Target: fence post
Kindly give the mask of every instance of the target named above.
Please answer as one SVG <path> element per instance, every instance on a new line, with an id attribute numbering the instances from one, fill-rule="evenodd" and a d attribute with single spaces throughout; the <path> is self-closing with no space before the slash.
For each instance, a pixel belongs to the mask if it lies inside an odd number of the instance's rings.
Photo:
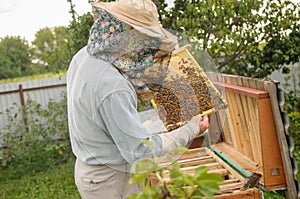
<path id="1" fill-rule="evenodd" d="M 21 107 L 22 111 L 22 115 L 26 131 L 27 132 L 29 132 L 28 124 L 27 119 L 26 107 L 25 103 L 24 92 L 22 84 L 19 84 L 19 92 Z"/>

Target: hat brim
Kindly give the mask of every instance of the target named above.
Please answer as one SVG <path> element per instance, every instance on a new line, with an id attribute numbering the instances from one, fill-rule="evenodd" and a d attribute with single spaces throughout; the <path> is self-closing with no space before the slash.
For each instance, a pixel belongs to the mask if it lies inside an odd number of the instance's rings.
<path id="1" fill-rule="evenodd" d="M 149 21 L 145 20 L 137 19 L 138 18 L 135 16 L 143 16 L 143 13 L 137 13 L 139 12 L 144 12 L 142 11 L 137 9 L 134 11 L 138 12 L 133 16 L 125 10 L 121 8 L 127 7 L 126 6 L 128 5 L 120 5 L 119 1 L 115 1 L 113 2 L 91 2 L 92 6 L 97 8 L 102 9 L 108 12 L 118 19 L 130 25 L 135 29 L 142 33 L 152 37 L 159 38 L 163 41 L 162 42 L 161 50 L 170 51 L 172 51 L 174 48 L 178 43 L 177 41 L 177 37 L 165 29 L 157 22 L 152 21 L 151 24 Z"/>

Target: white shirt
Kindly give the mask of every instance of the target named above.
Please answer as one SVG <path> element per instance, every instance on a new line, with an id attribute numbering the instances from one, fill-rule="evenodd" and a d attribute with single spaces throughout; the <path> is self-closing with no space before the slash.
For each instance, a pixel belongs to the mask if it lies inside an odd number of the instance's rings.
<path id="1" fill-rule="evenodd" d="M 115 67 L 109 63 L 89 56 L 84 46 L 73 58 L 68 70 L 67 79 L 68 120 L 71 144 L 73 152 L 78 159 L 90 165 L 97 165 L 101 164 L 118 165 L 128 163 L 132 163 L 138 159 L 151 156 L 153 155 L 151 148 L 147 145 L 142 144 L 142 140 L 147 139 L 154 143 L 154 150 L 157 156 L 161 156 L 172 148 L 185 146 L 198 134 L 199 128 L 195 123 L 190 123 L 169 133 L 164 133 L 157 135 L 152 134 L 147 131 L 140 120 L 136 107 L 137 101 L 135 90 L 129 81 L 125 79 Z"/>

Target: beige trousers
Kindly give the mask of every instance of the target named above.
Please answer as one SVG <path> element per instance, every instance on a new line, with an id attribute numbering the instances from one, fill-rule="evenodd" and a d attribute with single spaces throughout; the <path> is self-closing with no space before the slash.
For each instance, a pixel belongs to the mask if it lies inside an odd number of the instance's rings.
<path id="1" fill-rule="evenodd" d="M 82 199 L 124 199 L 133 193 L 138 193 L 141 189 L 137 184 L 129 185 L 128 183 L 130 179 L 130 173 L 128 172 L 130 169 L 130 165 L 120 165 L 113 168 L 105 165 L 88 165 L 84 163 L 77 159 L 75 165 L 75 182 Z"/>

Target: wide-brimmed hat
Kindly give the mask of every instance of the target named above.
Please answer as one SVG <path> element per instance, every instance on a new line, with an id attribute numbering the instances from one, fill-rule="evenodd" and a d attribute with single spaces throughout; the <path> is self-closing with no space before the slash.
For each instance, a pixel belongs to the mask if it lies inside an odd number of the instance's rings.
<path id="1" fill-rule="evenodd" d="M 145 34 L 156 38 L 160 38 L 162 42 L 161 50 L 172 51 L 177 44 L 177 37 L 172 34 L 161 26 L 159 22 L 157 9 L 155 4 L 150 0 L 118 0 L 120 1 L 108 2 L 91 2 L 91 5 L 94 7 L 106 10 L 108 12 L 118 19 L 130 25 L 135 29 Z"/>

